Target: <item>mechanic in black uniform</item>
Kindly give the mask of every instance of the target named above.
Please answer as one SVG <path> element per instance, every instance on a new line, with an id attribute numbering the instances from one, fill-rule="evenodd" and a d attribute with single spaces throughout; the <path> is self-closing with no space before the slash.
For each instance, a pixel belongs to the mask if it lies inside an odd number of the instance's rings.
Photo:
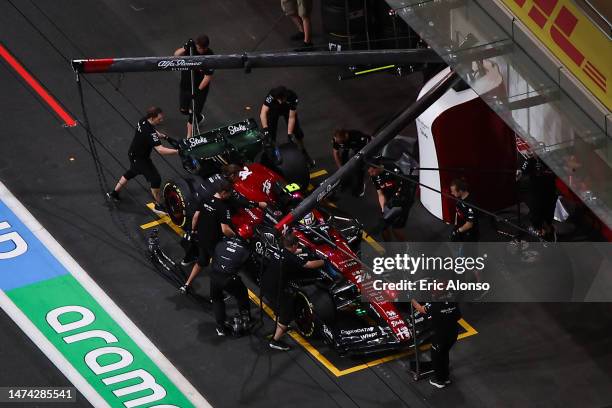
<path id="1" fill-rule="evenodd" d="M 455 213 L 455 225 L 451 234 L 450 240 L 453 242 L 464 242 L 468 244 L 461 247 L 459 256 L 473 257 L 477 256 L 477 247 L 475 243 L 479 241 L 479 230 L 478 213 L 473 196 L 469 193 L 469 184 L 463 179 L 459 178 L 452 181 L 450 187 L 451 195 L 457 199 L 455 203 L 456 210 Z M 472 269 L 476 282 L 481 282 L 481 275 L 479 269 Z"/>
<path id="2" fill-rule="evenodd" d="M 113 190 L 107 193 L 107 197 L 115 201 L 120 201 L 119 192 L 130 180 L 138 175 L 143 175 L 150 184 L 151 191 L 155 202 L 155 211 L 165 212 L 164 208 L 160 200 L 160 195 L 161 177 L 150 157 L 153 147 L 160 155 L 171 155 L 178 154 L 178 150 L 162 146 L 160 139 L 167 139 L 166 135 L 156 130 L 155 126 L 163 122 L 164 116 L 161 108 L 157 107 L 150 107 L 146 112 L 146 116 L 138 121 L 136 128 L 135 134 L 128 151 L 130 163 L 130 167 L 120 179 Z"/>
<path id="3" fill-rule="evenodd" d="M 434 378 L 428 382 L 438 388 L 443 388 L 452 383 L 449 377 L 449 353 L 452 347 L 456 342 L 459 331 L 458 322 L 461 318 L 461 313 L 458 304 L 454 302 L 436 302 L 428 303 L 423 306 L 413 299 L 412 304 L 415 309 L 422 314 L 432 316 L 433 333 L 431 349 L 432 362 L 434 371 Z"/>
<path id="4" fill-rule="evenodd" d="M 188 116 L 187 129 L 187 137 L 191 137 L 193 133 L 193 122 L 194 114 L 192 100 L 195 105 L 196 126 L 202 122 L 204 118 L 202 111 L 206 102 L 211 85 L 212 77 L 214 73 L 214 69 L 210 68 L 197 68 L 192 71 L 188 70 L 181 71 L 179 100 L 181 113 Z M 190 39 L 184 46 L 179 48 L 174 52 L 174 56 L 194 55 L 195 56 L 214 55 L 214 52 L 209 48 L 210 42 L 208 35 L 200 35 L 194 41 Z M 192 96 L 191 72 L 193 72 L 194 84 L 194 92 Z"/>
<path id="5" fill-rule="evenodd" d="M 282 249 L 279 251 L 272 251 L 270 255 L 270 261 L 267 266 L 261 279 L 262 291 L 271 304 L 277 314 L 277 323 L 275 331 L 269 343 L 269 347 L 277 350 L 286 351 L 290 350 L 290 346 L 281 340 L 294 316 L 295 300 L 295 292 L 289 283 L 292 278 L 294 279 L 307 269 L 315 269 L 324 266 L 324 260 L 308 260 L 297 255 L 299 252 L 299 240 L 293 233 L 289 233 L 282 237 Z"/>
<path id="6" fill-rule="evenodd" d="M 227 164 L 222 167 L 222 172 L 212 175 L 206 179 L 207 183 L 202 183 L 201 187 L 198 191 L 197 202 L 196 207 L 199 207 L 203 201 L 212 197 L 217 190 L 219 186 L 226 182 L 233 184 L 239 180 L 239 175 L 243 168 L 235 164 Z M 181 266 L 187 266 L 195 262 L 198 258 L 199 249 L 196 242 L 197 238 L 192 234 L 190 230 L 187 230 L 180 245 L 186 250 L 185 255 L 181 262 Z M 264 210 L 267 206 L 267 202 L 256 202 L 248 200 L 234 189 L 232 189 L 232 193 L 226 204 L 230 207 L 230 213 L 240 208 L 249 208 L 258 207 Z"/>
<path id="7" fill-rule="evenodd" d="M 529 214 L 533 229 L 538 236 L 547 241 L 556 241 L 556 234 L 553 222 L 557 198 L 556 186 L 555 184 L 556 176 L 535 153 L 531 152 L 524 162 L 520 170 L 520 175 L 529 176 L 528 193 L 529 195 L 527 204 L 529 208 Z"/>
<path id="8" fill-rule="evenodd" d="M 238 274 L 248 259 L 251 253 L 248 241 L 252 235 L 252 229 L 247 224 L 238 228 L 238 236 L 221 240 L 215 247 L 211 268 L 211 283 L 210 294 L 217 326 L 216 331 L 218 336 L 225 336 L 231 331 L 231 327 L 226 321 L 226 311 L 223 291 L 227 292 L 236 299 L 240 313 L 242 330 L 247 330 L 250 325 L 251 318 L 250 311 L 250 304 L 246 287 Z"/>
<path id="9" fill-rule="evenodd" d="M 185 284 L 179 289 L 183 294 L 187 293 L 193 280 L 200 272 L 202 268 L 208 266 L 216 245 L 223 237 L 232 237 L 236 235 L 231 226 L 231 217 L 230 210 L 226 202 L 230 197 L 232 193 L 232 187 L 230 183 L 226 181 L 219 185 L 217 192 L 211 197 L 203 201 L 193 216 L 191 229 L 197 234 L 198 252 L 198 260 L 194 265 L 190 274 Z"/>
<path id="10" fill-rule="evenodd" d="M 382 212 L 383 228 L 382 234 L 384 241 L 392 241 L 394 236 L 395 241 L 400 242 L 406 241 L 406 236 L 404 230 L 410 210 L 414 202 L 414 198 L 417 184 L 417 177 L 412 175 L 405 176 L 400 168 L 393 163 L 383 163 L 379 159 L 371 162 L 368 169 L 368 173 L 374 186 L 377 191 L 379 204 Z M 406 179 L 408 177 L 415 182 L 412 182 Z"/>
<path id="11" fill-rule="evenodd" d="M 332 140 L 333 157 L 338 168 L 345 164 L 351 158 L 362 149 L 365 145 L 371 141 L 371 136 L 365 134 L 357 130 L 340 128 L 335 130 Z M 350 177 L 349 183 L 353 196 L 357 197 L 361 197 L 365 194 L 364 170 L 361 166 L 356 172 L 355 177 Z"/>
<path id="12" fill-rule="evenodd" d="M 479 232 L 478 213 L 475 207 L 475 203 L 472 196 L 469 191 L 469 184 L 463 179 L 456 179 L 451 182 L 450 189 L 451 195 L 456 198 L 455 226 L 451 235 L 451 241 L 456 242 L 477 242 L 479 239 Z"/>
<path id="13" fill-rule="evenodd" d="M 308 164 L 311 168 L 314 167 L 315 163 L 306 150 L 303 142 L 304 134 L 300 126 L 297 112 L 298 98 L 295 92 L 283 86 L 279 86 L 270 90 L 268 94 L 265 98 L 260 113 L 260 118 L 263 131 L 265 136 L 270 137 L 272 142 L 276 142 L 277 127 L 279 118 L 284 117 L 287 123 L 287 133 L 289 140 L 294 142 L 298 145 Z"/>

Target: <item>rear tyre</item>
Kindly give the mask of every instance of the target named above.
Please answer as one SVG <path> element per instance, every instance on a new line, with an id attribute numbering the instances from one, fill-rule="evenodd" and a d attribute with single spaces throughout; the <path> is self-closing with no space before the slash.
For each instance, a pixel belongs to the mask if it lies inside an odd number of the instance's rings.
<path id="1" fill-rule="evenodd" d="M 282 159 L 280 165 L 275 165 L 274 162 L 264 155 L 262 156 L 261 161 L 265 166 L 278 172 L 289 183 L 295 183 L 299 184 L 303 191 L 306 189 L 309 183 L 310 178 L 310 174 L 306 160 L 302 153 L 294 143 L 286 143 L 279 146 L 278 148 Z"/>
<path id="2" fill-rule="evenodd" d="M 168 214 L 173 223 L 182 228 L 190 228 L 192 218 L 197 208 L 197 198 L 200 194 L 202 178 L 196 175 L 169 180 L 165 183 L 162 190 L 162 196 L 168 212 Z"/>

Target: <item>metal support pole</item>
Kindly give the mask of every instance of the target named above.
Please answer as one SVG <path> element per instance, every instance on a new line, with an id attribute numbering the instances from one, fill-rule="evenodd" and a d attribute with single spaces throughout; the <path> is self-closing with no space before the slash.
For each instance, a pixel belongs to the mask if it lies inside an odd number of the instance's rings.
<path id="1" fill-rule="evenodd" d="M 353 174 L 354 170 L 361 166 L 364 159 L 372 156 L 393 138 L 401 130 L 420 115 L 435 102 L 451 87 L 460 80 L 453 70 L 451 71 L 420 99 L 414 103 L 378 132 L 373 139 L 344 165 L 322 183 L 292 211 L 288 214 L 274 227 L 281 232 L 292 223 L 300 220 L 326 197 L 346 178 Z"/>

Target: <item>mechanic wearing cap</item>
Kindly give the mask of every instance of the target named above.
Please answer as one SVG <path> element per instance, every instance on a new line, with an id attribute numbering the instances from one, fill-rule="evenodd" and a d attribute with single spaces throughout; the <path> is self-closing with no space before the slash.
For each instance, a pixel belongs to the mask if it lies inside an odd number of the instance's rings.
<path id="1" fill-rule="evenodd" d="M 130 163 L 130 167 L 120 179 L 113 190 L 107 193 L 107 197 L 115 201 L 120 201 L 119 192 L 130 180 L 138 175 L 143 175 L 150 184 L 151 191 L 155 202 L 155 210 L 161 212 L 165 212 L 164 208 L 160 200 L 160 195 L 161 177 L 150 157 L 153 148 L 161 155 L 171 155 L 178 154 L 178 150 L 169 148 L 162 146 L 160 139 L 167 139 L 167 136 L 156 130 L 155 126 L 163 122 L 164 116 L 161 108 L 157 107 L 151 107 L 146 111 L 146 115 L 137 124 L 134 137 L 129 148 L 128 153 Z"/>
<path id="2" fill-rule="evenodd" d="M 247 289 L 242 280 L 238 274 L 250 256 L 250 250 L 248 242 L 252 235 L 252 228 L 248 225 L 243 225 L 238 228 L 238 236 L 221 240 L 215 247 L 211 268 L 211 285 L 210 294 L 217 326 L 216 331 L 218 336 L 224 336 L 231 332 L 231 326 L 226 321 L 226 311 L 223 291 L 227 292 L 236 299 L 241 319 L 241 330 L 247 331 L 251 322 L 250 305 Z"/>
<path id="3" fill-rule="evenodd" d="M 438 388 L 443 388 L 452 383 L 449 377 L 449 353 L 456 341 L 459 332 L 458 323 L 461 318 L 461 313 L 458 304 L 454 302 L 437 302 L 427 303 L 423 306 L 413 299 L 412 302 L 413 307 L 421 314 L 431 316 L 432 321 L 433 333 L 431 349 L 432 362 L 434 371 L 434 378 L 428 382 Z"/>
<path id="4" fill-rule="evenodd" d="M 232 187 L 230 183 L 226 181 L 218 186 L 217 191 L 213 196 L 203 201 L 193 216 L 191 229 L 197 234 L 198 252 L 198 258 L 185 284 L 179 289 L 183 294 L 187 293 L 193 280 L 200 272 L 202 268 L 208 266 L 216 245 L 223 237 L 232 237 L 236 235 L 230 226 L 231 222 L 231 217 L 230 210 L 226 202 L 230 197 L 232 193 Z"/>
<path id="5" fill-rule="evenodd" d="M 297 112 L 298 98 L 295 92 L 283 86 L 279 86 L 270 90 L 263 103 L 260 113 L 260 118 L 263 131 L 265 136 L 270 138 L 273 143 L 275 143 L 278 123 L 280 116 L 284 117 L 287 123 L 287 132 L 289 140 L 294 142 L 298 145 L 308 164 L 311 168 L 314 167 L 315 163 L 306 150 L 303 142 L 304 134 L 300 126 Z"/>
<path id="6" fill-rule="evenodd" d="M 352 157 L 362 149 L 365 145 L 371 141 L 371 136 L 365 134 L 357 130 L 352 130 L 343 128 L 339 128 L 334 131 L 332 140 L 333 156 L 335 162 L 338 168 L 345 164 Z M 357 197 L 361 197 L 365 194 L 364 170 L 361 166 L 356 172 L 355 177 L 350 177 L 350 185 L 353 196 Z"/>
<path id="7" fill-rule="evenodd" d="M 208 183 L 201 185 L 202 189 L 197 198 L 199 201 L 196 206 L 199 207 L 203 202 L 211 197 L 221 184 L 228 182 L 232 184 L 239 180 L 239 174 L 242 169 L 239 165 L 233 164 L 227 164 L 222 167 L 222 172 L 213 175 L 207 178 Z M 187 230 L 180 245 L 185 249 L 185 255 L 181 262 L 181 266 L 187 266 L 195 262 L 198 257 L 198 247 L 195 241 L 192 231 Z M 258 207 L 262 209 L 267 208 L 267 203 L 251 201 L 247 199 L 232 188 L 231 196 L 226 202 L 230 209 L 230 213 L 240 208 L 247 208 Z"/>
<path id="8" fill-rule="evenodd" d="M 289 324 L 294 317 L 295 299 L 295 292 L 289 283 L 291 279 L 296 277 L 305 269 L 315 269 L 324 266 L 324 260 L 308 260 L 297 255 L 299 251 L 299 240 L 293 233 L 289 233 L 282 237 L 282 249 L 279 251 L 271 251 L 270 261 L 262 277 L 262 291 L 277 313 L 277 322 L 275 332 L 269 342 L 269 347 L 273 349 L 284 351 L 290 350 L 290 346 L 285 343 L 281 339 L 287 330 Z"/>
<path id="9" fill-rule="evenodd" d="M 202 113 L 211 86 L 212 76 L 215 70 L 211 68 L 197 68 L 192 70 L 185 70 L 181 71 L 179 100 L 181 113 L 188 116 L 187 129 L 187 137 L 191 137 L 193 133 L 193 122 L 194 112 L 192 102 L 195 106 L 196 126 L 204 120 Z M 190 39 L 184 46 L 179 48 L 174 52 L 174 56 L 194 55 L 195 56 L 214 55 L 214 53 L 209 47 L 210 41 L 208 35 L 200 35 L 194 41 Z M 191 72 L 193 72 L 194 83 L 193 94 L 192 93 Z"/>
<path id="10" fill-rule="evenodd" d="M 382 213 L 383 230 L 382 234 L 384 241 L 392 241 L 393 239 L 398 242 L 406 241 L 406 236 L 404 230 L 410 210 L 414 202 L 414 197 L 418 180 L 414 175 L 405 176 L 399 167 L 393 163 L 387 163 L 381 164 L 383 160 L 379 159 L 371 162 L 368 168 L 368 173 L 375 188 L 377 190 L 378 200 Z M 411 178 L 413 182 L 406 179 Z"/>

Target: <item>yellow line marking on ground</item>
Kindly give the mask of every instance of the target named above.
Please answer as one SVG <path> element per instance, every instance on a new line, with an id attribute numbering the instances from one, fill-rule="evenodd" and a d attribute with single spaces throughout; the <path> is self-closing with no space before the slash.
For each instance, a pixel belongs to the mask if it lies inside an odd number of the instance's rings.
<path id="1" fill-rule="evenodd" d="M 179 236 L 183 236 L 184 232 L 180 227 L 173 223 L 168 215 L 161 215 L 153 210 L 155 204 L 152 202 L 145 205 L 154 212 L 160 219 L 153 222 L 158 222 L 158 225 L 162 224 L 166 224 L 176 232 Z M 153 227 L 152 223 L 148 223 L 141 226 L 142 229 L 145 229 Z"/>
<path id="2" fill-rule="evenodd" d="M 146 229 L 153 228 L 153 227 L 167 223 L 167 222 L 168 221 L 163 218 L 161 218 L 161 219 L 144 224 L 139 227 L 144 230 Z"/>
<path id="3" fill-rule="evenodd" d="M 320 170 L 310 173 L 310 179 L 312 179 L 328 174 L 327 170 L 323 169 L 321 170 Z"/>
<path id="4" fill-rule="evenodd" d="M 458 322 L 466 331 L 458 336 L 458 340 L 478 334 L 478 332 L 466 321 L 462 318 Z"/>
<path id="5" fill-rule="evenodd" d="M 409 350 L 374 360 L 342 370 L 339 369 L 332 363 L 317 349 L 295 330 L 291 330 L 288 334 L 293 339 L 326 368 L 337 377 L 343 376 L 349 374 L 369 368 L 401 358 L 414 354 L 414 350 Z M 144 229 L 153 227 L 144 227 L 150 224 L 158 223 L 157 225 L 165 224 L 172 228 L 180 237 L 184 234 L 183 230 L 172 222 L 168 215 L 162 216 L 156 212 L 154 213 L 161 219 L 141 226 Z M 477 331 L 463 319 L 457 322 L 467 331 L 458 335 L 458 340 L 477 334 Z M 265 302 L 261 302 L 263 308 L 266 313 L 272 320 L 276 319 L 274 312 Z M 249 297 L 256 305 L 260 305 L 260 298 L 248 288 L 248 293 Z M 376 249 L 375 245 L 383 249 L 375 240 L 364 232 L 364 239 Z M 428 350 L 432 345 L 426 344 L 419 347 L 419 350 L 424 351 Z M 154 203 L 150 203 L 146 206 L 153 211 Z M 328 204 L 334 206 L 332 202 Z"/>

